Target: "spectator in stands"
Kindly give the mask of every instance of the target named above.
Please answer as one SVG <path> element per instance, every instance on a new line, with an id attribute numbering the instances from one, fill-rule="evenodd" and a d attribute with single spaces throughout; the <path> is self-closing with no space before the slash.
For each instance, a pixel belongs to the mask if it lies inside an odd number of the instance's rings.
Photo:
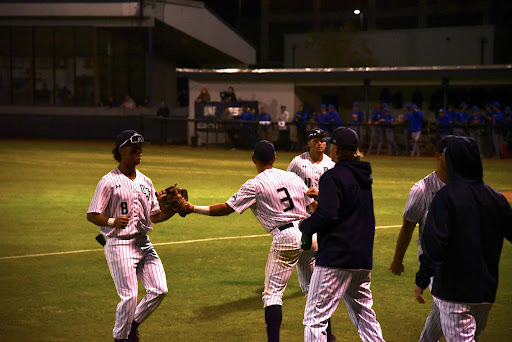
<path id="1" fill-rule="evenodd" d="M 403 135 L 402 140 L 401 148 L 405 153 L 407 156 L 409 153 L 410 144 L 409 141 L 410 135 L 408 123 L 408 118 L 412 110 L 412 105 L 408 103 L 407 103 L 403 106 L 403 110 L 402 115 L 401 115 L 397 118 L 396 123 L 397 124 L 401 126 Z"/>
<path id="2" fill-rule="evenodd" d="M 286 105 L 280 105 L 280 112 L 277 118 L 279 135 L 277 143 L 277 147 L 282 150 L 288 150 L 290 146 L 290 133 L 289 129 L 290 115 L 286 109 Z"/>
<path id="3" fill-rule="evenodd" d="M 150 107 L 150 98 L 149 96 L 145 96 L 143 101 L 141 105 L 140 103 L 140 107 L 146 107 L 146 108 Z"/>
<path id="4" fill-rule="evenodd" d="M 330 104 L 329 103 L 327 114 L 327 121 L 329 126 L 329 132 L 332 132 L 343 123 L 334 105 Z"/>
<path id="5" fill-rule="evenodd" d="M 123 101 L 122 107 L 126 109 L 132 109 L 136 108 L 136 104 L 132 97 L 130 95 L 126 95 L 125 98 L 124 103 Z"/>
<path id="6" fill-rule="evenodd" d="M 503 122 L 504 126 L 504 138 L 507 143 L 507 148 L 509 152 L 512 151 L 512 119 L 511 108 L 510 106 L 506 106 L 504 112 L 504 118 Z"/>
<path id="7" fill-rule="evenodd" d="M 381 149 L 383 140 L 383 132 L 380 123 L 383 122 L 383 104 L 379 102 L 376 105 L 376 109 L 372 113 L 372 115 L 368 121 L 370 132 L 370 140 L 368 146 L 367 154 L 371 154 L 376 140 L 378 140 L 377 150 L 377 154 L 380 154 Z"/>
<path id="8" fill-rule="evenodd" d="M 179 90 L 177 98 L 178 105 L 181 107 L 185 107 L 189 105 L 189 93 L 187 88 L 183 88 Z"/>
<path id="9" fill-rule="evenodd" d="M 394 150 L 395 155 L 399 154 L 397 145 L 395 141 L 394 128 L 393 126 L 394 122 L 394 116 L 388 106 L 383 109 L 382 123 L 381 124 L 383 127 L 386 139 L 386 142 L 388 151 L 388 155 L 392 155 Z"/>
<path id="10" fill-rule="evenodd" d="M 195 103 L 204 103 L 210 101 L 210 95 L 208 91 L 205 87 L 203 87 L 200 92 L 200 93 L 195 100 Z"/>
<path id="11" fill-rule="evenodd" d="M 322 104 L 320 108 L 320 111 L 314 118 L 318 125 L 318 128 L 322 129 L 324 132 L 328 132 L 328 128 L 327 113 L 327 106 L 324 104 Z"/>
<path id="12" fill-rule="evenodd" d="M 260 139 L 261 140 L 273 141 L 272 140 L 272 127 L 270 114 L 267 112 L 265 107 L 261 107 L 260 112 L 258 118 L 259 123 L 258 127 L 259 127 L 258 131 Z"/>
<path id="13" fill-rule="evenodd" d="M 245 105 L 242 106 L 242 111 L 240 116 L 240 120 L 243 121 L 242 126 L 242 136 L 244 139 L 244 144 L 243 142 L 244 147 L 252 147 L 256 140 L 257 135 L 256 132 L 256 127 L 255 122 L 256 120 L 254 115 L 249 108 Z"/>
<path id="14" fill-rule="evenodd" d="M 451 125 L 452 123 L 450 118 L 447 114 L 443 108 L 440 108 L 438 114 L 437 120 L 438 126 L 438 133 L 439 135 L 438 140 L 439 140 L 448 135 L 452 135 L 452 130 Z"/>
<path id="15" fill-rule="evenodd" d="M 110 109 L 113 108 L 117 107 L 117 104 L 113 97 L 114 96 L 110 96 L 107 101 L 106 103 L 106 107 Z"/>
<path id="16" fill-rule="evenodd" d="M 365 141 L 365 127 L 362 125 L 364 117 L 363 113 L 360 109 L 360 105 L 357 101 L 353 103 L 353 110 L 351 116 L 350 124 L 350 128 L 351 128 L 358 133 L 359 138 L 360 142 L 360 147 L 362 150 L 363 146 L 363 142 Z"/>
<path id="17" fill-rule="evenodd" d="M 484 118 L 479 112 L 479 107 L 474 105 L 471 109 L 471 113 L 467 118 L 469 129 L 469 136 L 475 140 L 481 155 L 482 155 L 481 135 L 481 131 L 482 127 L 485 122 Z"/>
<path id="18" fill-rule="evenodd" d="M 234 89 L 234 88 L 230 86 L 225 90 L 220 92 L 220 95 L 221 101 L 226 102 L 236 102 L 237 100 L 237 98 L 235 94 Z"/>
<path id="19" fill-rule="evenodd" d="M 422 123 L 424 115 L 423 111 L 414 103 L 412 106 L 412 111 L 408 117 L 409 130 L 410 130 L 413 143 L 412 150 L 410 156 L 414 156 L 415 155 L 420 156 L 419 143 L 421 137 L 422 129 Z"/>
<path id="20" fill-rule="evenodd" d="M 462 102 L 459 107 L 459 109 L 455 114 L 452 120 L 453 125 L 455 126 L 453 129 L 454 135 L 462 136 L 466 136 L 465 128 L 467 116 L 468 116 L 466 112 L 468 107 L 466 103 Z"/>
<path id="21" fill-rule="evenodd" d="M 306 133 L 306 126 L 308 118 L 308 114 L 309 113 L 305 112 L 303 104 L 299 105 L 298 110 L 295 114 L 293 121 L 295 123 L 296 129 L 297 141 L 297 145 L 301 147 L 305 146 L 306 142 L 305 143 Z M 292 149 L 295 150 L 297 149 L 297 146 L 293 146 Z"/>
<path id="22" fill-rule="evenodd" d="M 491 126 L 492 132 L 492 138 L 494 149 L 494 156 L 499 159 L 501 156 L 503 145 L 503 133 L 504 115 L 500 108 L 501 106 L 499 102 L 495 102 L 493 105 L 493 110 L 494 112 L 492 118 L 492 122 Z"/>
<path id="23" fill-rule="evenodd" d="M 163 101 L 161 101 L 158 109 L 156 115 L 159 116 L 165 117 L 169 117 L 170 113 L 169 109 L 165 102 Z"/>

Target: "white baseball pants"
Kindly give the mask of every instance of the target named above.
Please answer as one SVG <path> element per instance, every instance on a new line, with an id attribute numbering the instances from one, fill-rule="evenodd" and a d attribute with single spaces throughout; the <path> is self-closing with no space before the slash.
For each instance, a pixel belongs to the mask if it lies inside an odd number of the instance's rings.
<path id="1" fill-rule="evenodd" d="M 362 340 L 370 342 L 384 341 L 380 325 L 372 308 L 373 302 L 370 288 L 371 280 L 371 271 L 365 270 L 351 270 L 316 266 L 313 273 L 308 294 L 303 323 L 305 325 L 304 336 L 305 342 L 325 342 L 327 338 L 326 327 L 327 329 L 327 321 L 336 310 L 342 298 L 344 299 L 349 315 Z"/>
<path id="2" fill-rule="evenodd" d="M 275 305 L 282 305 L 282 299 L 284 291 L 295 266 L 297 266 L 297 273 L 302 292 L 307 295 L 310 281 L 313 271 L 315 263 L 314 256 L 316 252 L 313 248 L 309 250 L 305 251 L 300 248 L 302 234 L 297 227 L 298 222 L 293 222 L 294 226 L 281 231 L 277 228 L 272 231 L 273 239 L 267 261 L 265 272 L 265 285 L 262 297 L 264 307 Z"/>
<path id="3" fill-rule="evenodd" d="M 115 325 L 113 331 L 113 335 L 115 339 L 126 339 L 130 331 L 132 322 L 135 318 L 136 322 L 141 323 L 156 309 L 166 295 L 168 291 L 165 272 L 161 261 L 150 241 L 148 236 L 144 235 L 130 239 L 126 239 L 108 238 L 105 247 L 105 254 L 109 268 L 119 296 L 122 300 L 117 304 Z M 138 285 L 137 276 L 141 279 L 147 293 L 137 306 Z"/>
<path id="4" fill-rule="evenodd" d="M 489 312 L 492 306 L 491 303 L 468 304 L 464 303 L 456 303 L 447 301 L 434 297 L 433 298 L 439 308 L 442 329 L 447 342 L 472 342 L 478 340 L 485 328 L 487 321 Z"/>

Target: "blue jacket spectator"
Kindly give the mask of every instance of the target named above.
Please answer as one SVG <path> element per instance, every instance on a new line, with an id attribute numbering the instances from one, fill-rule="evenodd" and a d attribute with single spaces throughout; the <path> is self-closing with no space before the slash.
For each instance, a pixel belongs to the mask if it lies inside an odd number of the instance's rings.
<path id="1" fill-rule="evenodd" d="M 342 124 L 342 121 L 339 115 L 334 106 L 334 105 L 331 104 L 328 106 L 327 119 L 326 121 L 329 123 L 329 129 L 331 132 L 333 131 Z"/>
<path id="2" fill-rule="evenodd" d="M 415 104 L 412 106 L 412 110 L 410 113 L 408 117 L 409 129 L 411 133 L 415 132 L 423 130 L 422 129 L 422 123 L 424 115 L 423 111 L 416 105 Z"/>
<path id="3" fill-rule="evenodd" d="M 327 112 L 327 108 L 325 104 L 323 104 L 322 103 L 320 112 L 315 116 L 315 120 L 318 124 L 318 128 L 322 129 L 324 131 L 328 131 L 328 127 L 327 122 L 328 124 Z"/>
<path id="4" fill-rule="evenodd" d="M 440 110 L 439 108 L 439 113 L 437 119 L 437 121 L 439 125 L 439 131 L 440 137 L 441 137 L 452 134 L 451 129 L 451 125 L 452 121 L 443 108 L 441 108 Z"/>
<path id="5" fill-rule="evenodd" d="M 355 124 L 359 124 L 362 123 L 363 119 L 363 113 L 360 109 L 360 107 L 359 102 L 354 102 L 353 105 L 353 109 L 351 119 L 351 123 Z"/>

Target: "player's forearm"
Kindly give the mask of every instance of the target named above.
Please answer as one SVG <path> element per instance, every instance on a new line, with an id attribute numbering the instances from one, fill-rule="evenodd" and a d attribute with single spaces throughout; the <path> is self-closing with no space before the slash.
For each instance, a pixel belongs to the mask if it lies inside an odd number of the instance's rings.
<path id="1" fill-rule="evenodd" d="M 109 226 L 109 221 L 108 223 L 109 218 L 100 213 L 87 213 L 87 220 L 92 223 L 99 226 Z"/>
<path id="2" fill-rule="evenodd" d="M 217 204 L 209 206 L 193 206 L 192 211 L 194 213 L 210 216 L 225 216 L 230 214 L 235 211 L 230 206 L 225 203 L 219 203 L 221 204 Z"/>
<path id="3" fill-rule="evenodd" d="M 394 256 L 394 260 L 402 262 L 411 240 L 416 223 L 404 220 L 402 227 L 398 236 Z"/>
<path id="4" fill-rule="evenodd" d="M 169 210 L 167 211 L 162 211 L 159 213 L 150 217 L 152 223 L 157 223 L 165 221 L 174 216 L 175 212 Z"/>

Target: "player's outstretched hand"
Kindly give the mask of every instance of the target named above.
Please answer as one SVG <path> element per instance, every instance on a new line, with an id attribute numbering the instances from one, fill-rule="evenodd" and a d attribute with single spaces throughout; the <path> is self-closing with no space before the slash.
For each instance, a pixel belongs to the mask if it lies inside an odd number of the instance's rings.
<path id="1" fill-rule="evenodd" d="M 180 189 L 175 185 L 156 192 L 157 199 L 159 203 L 161 210 L 165 212 L 170 211 L 175 213 L 179 213 L 182 217 L 193 211 L 187 210 L 189 206 L 188 199 L 188 191 L 185 189 Z"/>
<path id="2" fill-rule="evenodd" d="M 318 189 L 314 188 L 315 187 L 310 187 L 306 193 L 306 196 L 311 197 L 309 198 L 317 199 L 319 195 L 319 193 Z"/>
<path id="3" fill-rule="evenodd" d="M 416 285 L 414 285 L 414 290 L 413 288 L 414 294 L 414 295 L 419 304 L 425 304 L 426 302 L 425 297 L 424 299 L 423 294 L 424 290 L 420 288 Z"/>
<path id="4" fill-rule="evenodd" d="M 389 267 L 389 271 L 390 269 L 393 274 L 400 276 L 402 272 L 405 272 L 403 263 L 399 261 L 393 260 L 392 264 Z"/>

